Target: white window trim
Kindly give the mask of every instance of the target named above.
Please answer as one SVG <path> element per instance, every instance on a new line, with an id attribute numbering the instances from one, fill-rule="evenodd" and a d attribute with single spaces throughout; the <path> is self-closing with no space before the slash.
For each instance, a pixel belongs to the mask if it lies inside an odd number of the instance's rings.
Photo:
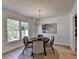
<path id="1" fill-rule="evenodd" d="M 21 32 L 21 22 L 23 22 L 27 23 L 28 22 L 17 20 L 15 21 L 19 21 L 19 27 L 20 29 L 18 30 L 20 35 L 19 34 L 19 39 L 15 40 L 8 40 L 8 33 L 7 35 L 7 39 L 8 43 L 14 42 L 22 40 Z M 28 28 L 28 37 L 29 35 L 29 27 Z M 9 31 L 7 28 L 7 33 Z M 12 18 L 7 18 L 10 19 Z M 14 20 L 16 19 L 11 19 Z M 29 26 L 29 22 L 28 25 Z M 16 30 L 16 29 L 15 28 L 15 30 Z M 11 29 L 11 31 L 12 31 L 12 30 Z"/>

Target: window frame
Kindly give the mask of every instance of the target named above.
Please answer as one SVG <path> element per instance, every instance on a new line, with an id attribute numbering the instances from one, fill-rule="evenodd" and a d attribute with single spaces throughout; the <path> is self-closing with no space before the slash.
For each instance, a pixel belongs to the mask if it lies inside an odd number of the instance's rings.
<path id="1" fill-rule="evenodd" d="M 15 29 L 15 30 L 8 30 L 7 28 L 7 40 L 10 44 L 10 42 L 14 42 L 17 41 L 22 40 L 22 36 L 20 35 L 22 35 L 21 30 L 22 32 L 21 27 L 21 22 L 23 22 L 28 23 L 28 37 L 29 35 L 29 23 L 28 22 L 19 20 L 18 19 L 16 20 L 17 19 L 7 18 L 7 22 L 8 24 L 8 19 L 18 21 L 19 23 L 19 30 Z M 19 39 L 15 40 L 11 39 L 10 41 L 8 38 L 8 31 L 16 31 L 16 30 L 19 31 Z M 8 27 L 8 26 L 7 25 L 7 27 Z"/>

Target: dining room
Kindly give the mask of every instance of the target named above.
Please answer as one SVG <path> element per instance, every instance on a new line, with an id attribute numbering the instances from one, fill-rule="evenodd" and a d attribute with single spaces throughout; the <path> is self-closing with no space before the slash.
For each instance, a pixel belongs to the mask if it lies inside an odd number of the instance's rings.
<path id="1" fill-rule="evenodd" d="M 77 17 L 77 1 L 75 0 L 43 0 L 3 0 L 2 9 L 2 41 L 2 59 L 76 59 L 77 57 L 77 39 L 77 23 L 75 22 L 75 18 L 76 20 L 78 19 L 74 17 Z M 76 33 L 76 34 L 74 33 L 75 31 Z M 74 29 L 76 28 L 76 30 Z M 75 26 L 76 24 L 76 27 Z"/>

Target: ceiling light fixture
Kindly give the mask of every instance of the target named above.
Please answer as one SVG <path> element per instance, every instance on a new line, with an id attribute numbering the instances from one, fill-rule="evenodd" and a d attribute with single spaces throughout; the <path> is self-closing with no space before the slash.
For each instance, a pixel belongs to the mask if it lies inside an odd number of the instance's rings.
<path id="1" fill-rule="evenodd" d="M 41 14 L 40 16 L 41 10 L 42 9 L 38 9 L 38 17 L 36 21 L 34 18 L 34 22 L 37 22 L 39 25 L 41 18 Z"/>
<path id="2" fill-rule="evenodd" d="M 41 16 L 40 12 L 41 14 L 41 9 L 38 9 L 39 14 L 38 17 L 37 23 L 40 24 Z"/>
<path id="3" fill-rule="evenodd" d="M 39 21 L 41 18 L 40 12 L 41 14 L 41 9 L 38 10 L 39 14 Z"/>

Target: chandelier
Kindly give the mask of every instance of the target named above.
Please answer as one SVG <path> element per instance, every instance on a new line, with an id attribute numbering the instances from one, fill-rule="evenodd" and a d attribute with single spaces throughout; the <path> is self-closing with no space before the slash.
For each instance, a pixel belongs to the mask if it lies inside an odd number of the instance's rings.
<path id="1" fill-rule="evenodd" d="M 41 18 L 41 14 L 40 16 L 41 10 L 42 9 L 38 9 L 39 15 L 39 21 Z"/>
<path id="2" fill-rule="evenodd" d="M 41 9 L 38 9 L 38 19 L 35 21 L 39 24 L 40 24 L 41 16 Z"/>

